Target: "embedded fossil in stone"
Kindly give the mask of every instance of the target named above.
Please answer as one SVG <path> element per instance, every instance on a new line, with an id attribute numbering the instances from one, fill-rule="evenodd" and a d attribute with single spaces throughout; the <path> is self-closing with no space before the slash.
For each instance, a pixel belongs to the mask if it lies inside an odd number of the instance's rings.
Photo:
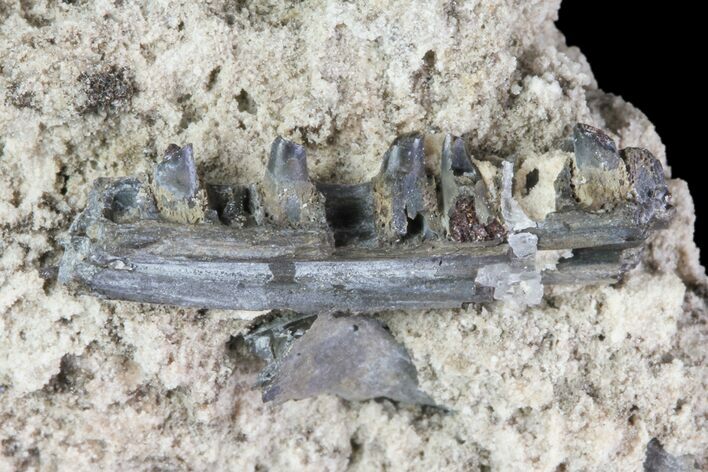
<path id="1" fill-rule="evenodd" d="M 544 284 L 613 283 L 638 262 L 644 242 L 653 229 L 665 227 L 673 213 L 661 165 L 646 149 L 618 149 L 605 133 L 586 125 L 577 125 L 559 175 L 546 176 L 537 169 L 525 176 L 523 188 L 550 182 L 555 194 L 555 210 L 534 221 L 524 210 L 514 189 L 520 166 L 513 160 L 480 162 L 469 152 L 462 137 L 411 134 L 398 137 L 385 154 L 380 172 L 370 183 L 346 184 L 313 181 L 309 176 L 304 148 L 280 137 L 274 140 L 263 181 L 252 185 L 213 185 L 199 182 L 191 145 L 168 147 L 164 160 L 157 165 L 152 181 L 133 177 L 96 180 L 86 209 L 72 222 L 59 271 L 59 280 L 98 297 L 193 307 L 257 310 L 290 310 L 308 315 L 336 312 L 362 313 L 385 309 L 455 308 L 470 303 L 510 300 L 522 304 L 540 303 Z M 301 361 L 285 353 L 273 356 L 266 399 L 301 398 L 310 394 L 333 393 L 350 399 L 378 396 L 429 404 L 413 387 L 415 375 L 388 376 L 399 383 L 351 383 L 351 377 L 330 375 L 304 359 L 325 358 L 356 378 L 362 376 L 350 359 L 367 362 L 378 348 L 380 359 L 402 358 L 394 341 L 385 337 L 372 319 L 360 318 L 362 333 L 347 337 L 347 357 L 324 351 L 333 343 L 319 335 L 326 323 L 334 334 L 342 329 L 337 318 L 321 318 L 296 342 Z M 272 338 L 255 336 L 254 351 L 264 354 L 263 343 Z M 380 368 L 407 371 L 410 366 L 394 362 Z M 299 363 L 302 377 L 292 377 L 290 368 Z"/>
<path id="2" fill-rule="evenodd" d="M 444 228 L 450 237 L 455 241 L 462 242 L 496 240 L 503 240 L 506 230 L 497 218 L 493 218 L 489 204 L 490 199 L 488 190 L 479 170 L 472 161 L 463 140 L 449 135 L 444 140 L 441 155 L 441 169 L 440 176 L 444 218 L 443 223 Z"/>
<path id="3" fill-rule="evenodd" d="M 505 298 L 485 267 L 507 267 L 539 275 L 543 283 L 580 283 L 617 280 L 637 259 L 636 253 L 653 228 L 664 226 L 673 213 L 660 165 L 648 151 L 637 149 L 616 150 L 610 138 L 600 131 L 580 124 L 574 130 L 574 154 L 569 155 L 567 167 L 555 181 L 560 204 L 542 220 L 534 221 L 525 214 L 513 191 L 515 163 L 503 161 L 495 177 L 484 179 L 461 138 L 446 136 L 439 150 L 440 168 L 426 166 L 425 136 L 417 133 L 400 137 L 386 153 L 380 175 L 370 183 L 347 185 L 311 181 L 303 147 L 278 137 L 274 143 L 264 181 L 250 186 L 201 184 L 198 179 L 191 146 L 170 146 L 151 183 L 137 178 L 99 179 L 95 184 L 87 207 L 73 222 L 60 270 L 60 280 L 102 297 L 187 306 L 242 309 L 288 309 L 310 313 L 339 308 L 355 312 L 397 308 L 441 308 Z M 533 260 L 521 262 L 508 243 L 515 233 L 532 233 L 537 239 L 537 251 L 572 251 L 573 257 L 560 259 L 554 267 L 537 267 Z M 559 196 L 574 194 L 573 204 Z"/>

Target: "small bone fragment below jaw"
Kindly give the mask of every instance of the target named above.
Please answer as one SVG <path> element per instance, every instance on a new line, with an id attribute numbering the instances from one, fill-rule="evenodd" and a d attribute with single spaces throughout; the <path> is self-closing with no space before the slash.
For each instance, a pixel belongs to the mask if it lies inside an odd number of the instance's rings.
<path id="1" fill-rule="evenodd" d="M 264 387 L 263 400 L 280 403 L 284 401 L 301 399 L 324 394 L 332 394 L 351 401 L 358 401 L 382 397 L 403 403 L 433 405 L 432 399 L 419 389 L 416 370 L 404 347 L 395 340 L 379 321 L 371 317 L 359 315 L 324 314 L 318 316 L 310 328 L 300 337 L 294 340 L 281 359 L 274 359 L 275 367 Z"/>

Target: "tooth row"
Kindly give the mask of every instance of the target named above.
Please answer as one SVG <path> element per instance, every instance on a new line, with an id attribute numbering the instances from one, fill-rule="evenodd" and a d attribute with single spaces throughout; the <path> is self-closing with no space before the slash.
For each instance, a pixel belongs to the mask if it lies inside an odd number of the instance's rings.
<path id="1" fill-rule="evenodd" d="M 157 208 L 163 219 L 184 223 L 216 221 L 229 225 L 268 224 L 279 226 L 325 228 L 329 219 L 351 220 L 350 225 L 374 234 L 381 241 L 398 241 L 410 238 L 432 238 L 443 237 L 460 242 L 498 241 L 505 239 L 507 233 L 538 226 L 524 212 L 514 196 L 514 162 L 502 161 L 495 178 L 484 178 L 462 138 L 447 134 L 438 148 L 440 167 L 427 166 L 426 137 L 418 132 L 399 136 L 385 153 L 379 174 L 368 184 L 353 186 L 317 183 L 309 178 L 306 151 L 302 146 L 278 136 L 273 142 L 262 182 L 250 186 L 200 185 L 191 145 L 170 145 L 154 171 L 152 186 Z M 668 192 L 660 163 L 647 150 L 636 148 L 618 150 L 613 140 L 601 131 L 587 125 L 577 124 L 567 145 L 572 151 L 555 180 L 556 212 L 599 211 L 621 203 L 632 202 L 640 207 L 639 222 L 643 224 L 666 222 L 671 215 Z M 358 221 L 373 217 L 371 222 Z M 372 207 L 371 211 L 362 208 L 368 205 Z"/>

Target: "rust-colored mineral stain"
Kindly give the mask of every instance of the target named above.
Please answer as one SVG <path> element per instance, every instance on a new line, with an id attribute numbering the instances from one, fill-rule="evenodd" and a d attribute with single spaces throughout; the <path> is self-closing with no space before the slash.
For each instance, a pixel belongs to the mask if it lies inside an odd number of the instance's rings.
<path id="1" fill-rule="evenodd" d="M 488 224 L 481 224 L 477 217 L 474 204 L 474 199 L 469 196 L 457 199 L 454 209 L 450 218 L 450 234 L 453 240 L 460 242 L 470 242 L 494 240 L 503 238 L 506 234 L 504 227 L 495 219 Z"/>

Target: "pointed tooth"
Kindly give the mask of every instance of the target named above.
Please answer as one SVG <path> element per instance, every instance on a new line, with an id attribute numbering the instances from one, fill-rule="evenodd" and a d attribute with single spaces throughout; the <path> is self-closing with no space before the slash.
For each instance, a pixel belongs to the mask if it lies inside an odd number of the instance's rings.
<path id="1" fill-rule="evenodd" d="M 452 239 L 460 242 L 495 239 L 502 237 L 503 230 L 497 219 L 493 217 L 489 204 L 488 190 L 466 147 L 463 139 L 448 134 L 444 140 L 441 155 L 441 180 L 443 208 L 442 221 L 443 226 Z"/>
<path id="2" fill-rule="evenodd" d="M 309 180 L 305 149 L 302 146 L 278 136 L 273 142 L 267 167 L 268 172 L 271 174 L 275 181 L 282 182 L 308 182 Z"/>
<path id="3" fill-rule="evenodd" d="M 391 200 L 383 206 L 390 206 L 391 210 L 389 223 L 393 232 L 392 236 L 396 238 L 409 234 L 409 220 L 415 220 L 425 209 L 426 180 L 425 167 L 424 136 L 418 133 L 412 133 L 398 137 L 384 155 L 381 171 L 378 180 L 385 190 L 381 197 Z"/>
<path id="4" fill-rule="evenodd" d="M 460 175 L 465 174 L 470 177 L 476 178 L 480 178 L 479 171 L 473 163 L 470 155 L 462 138 L 447 134 L 443 143 L 442 154 L 442 165 L 443 171 L 449 170 L 455 175 Z"/>
<path id="5" fill-rule="evenodd" d="M 424 174 L 425 161 L 424 146 L 424 139 L 422 135 L 418 133 L 411 133 L 397 138 L 384 156 L 384 162 L 382 168 L 382 172 L 390 176 L 402 176 L 404 175 L 416 178 Z"/>
<path id="6" fill-rule="evenodd" d="M 602 131 L 589 125 L 579 123 L 575 127 L 573 133 L 573 142 L 576 161 L 578 168 L 582 171 L 589 169 L 614 170 L 620 165 L 620 158 L 614 141 Z"/>
<path id="7" fill-rule="evenodd" d="M 175 201 L 180 201 L 195 198 L 199 189 L 199 183 L 193 153 L 192 145 L 188 144 L 181 148 L 174 144 L 170 144 L 165 152 L 164 160 L 158 164 L 155 169 L 155 183 L 159 189 L 165 193 L 169 198 Z"/>
<path id="8" fill-rule="evenodd" d="M 273 221 L 280 224 L 288 224 L 298 226 L 326 226 L 324 202 L 322 197 L 309 177 L 307 165 L 306 154 L 304 147 L 279 136 L 273 142 L 267 166 L 263 190 L 265 198 L 264 202 Z"/>
<path id="9" fill-rule="evenodd" d="M 191 144 L 180 147 L 172 143 L 167 149 L 163 160 L 155 167 L 153 189 L 161 217 L 170 221 L 191 224 L 203 221 L 205 217 L 206 198 L 204 192 L 201 188 L 198 177 Z"/>

